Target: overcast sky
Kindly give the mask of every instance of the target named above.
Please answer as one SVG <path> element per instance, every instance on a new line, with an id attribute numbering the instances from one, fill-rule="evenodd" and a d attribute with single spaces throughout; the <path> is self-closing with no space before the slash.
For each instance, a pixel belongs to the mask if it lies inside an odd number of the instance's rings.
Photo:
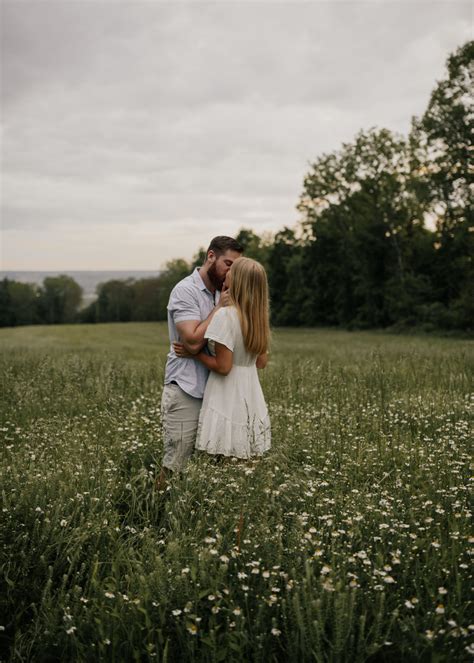
<path id="1" fill-rule="evenodd" d="M 242 227 L 274 231 L 298 221 L 297 204 L 308 164 L 323 152 L 335 150 L 362 128 L 383 127 L 407 134 L 411 116 L 423 113 L 436 81 L 443 77 L 447 55 L 473 36 L 473 3 L 460 1 L 333 2 L 115 2 L 111 0 L 1 1 L 2 17 L 1 119 L 3 128 L 2 157 L 2 270 L 157 269 L 173 257 L 189 258 L 216 234 L 234 234 Z"/>

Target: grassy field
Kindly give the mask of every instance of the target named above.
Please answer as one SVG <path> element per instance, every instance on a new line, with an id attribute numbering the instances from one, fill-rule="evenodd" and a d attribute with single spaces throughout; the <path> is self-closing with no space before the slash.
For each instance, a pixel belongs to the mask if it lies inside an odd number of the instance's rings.
<path id="1" fill-rule="evenodd" d="M 185 474 L 174 479 L 165 499 L 152 491 L 162 452 L 159 407 L 168 341 L 165 325 L 152 323 L 0 329 L 3 403 L 1 416 L 0 661 L 372 661 L 465 661 L 472 659 L 474 630 L 469 591 L 473 576 L 469 562 L 469 474 L 474 348 L 472 341 L 321 330 L 277 330 L 270 363 L 260 377 L 272 417 L 273 449 L 260 462 L 215 464 L 205 457 L 194 457 Z"/>

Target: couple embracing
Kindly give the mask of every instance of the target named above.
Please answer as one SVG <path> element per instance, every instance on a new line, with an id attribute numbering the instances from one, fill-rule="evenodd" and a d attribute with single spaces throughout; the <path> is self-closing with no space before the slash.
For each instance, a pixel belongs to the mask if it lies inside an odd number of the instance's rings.
<path id="1" fill-rule="evenodd" d="M 205 263 L 177 284 L 171 293 L 168 305 L 168 326 L 171 346 L 167 359 L 161 409 L 164 440 L 162 469 L 157 484 L 159 490 L 164 489 L 169 474 L 183 469 L 195 448 L 216 457 L 249 458 L 262 455 L 271 445 L 270 420 L 256 369 L 265 367 L 268 360 L 268 346 L 270 337 L 268 287 L 265 270 L 260 263 L 242 256 L 243 250 L 240 244 L 230 237 L 220 236 L 212 240 L 207 251 Z"/>

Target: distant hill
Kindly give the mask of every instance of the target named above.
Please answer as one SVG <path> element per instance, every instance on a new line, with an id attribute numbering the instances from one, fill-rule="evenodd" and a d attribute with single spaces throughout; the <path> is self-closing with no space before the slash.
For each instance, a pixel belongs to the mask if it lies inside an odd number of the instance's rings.
<path id="1" fill-rule="evenodd" d="M 32 283 L 41 285 L 45 277 L 56 276 L 62 274 L 66 274 L 72 277 L 83 289 L 83 306 L 89 304 L 96 296 L 96 288 L 99 283 L 117 279 L 124 280 L 131 278 L 137 279 L 150 278 L 160 275 L 160 270 L 139 270 L 133 271 L 119 270 L 89 271 L 85 270 L 77 271 L 61 270 L 63 271 L 0 271 L 0 279 L 6 278 L 24 283 Z"/>

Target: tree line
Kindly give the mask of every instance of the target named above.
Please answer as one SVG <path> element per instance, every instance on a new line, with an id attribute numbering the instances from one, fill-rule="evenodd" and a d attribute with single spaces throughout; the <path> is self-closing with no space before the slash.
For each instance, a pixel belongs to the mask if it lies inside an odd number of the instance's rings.
<path id="1" fill-rule="evenodd" d="M 388 130 L 374 128 L 359 132 L 352 142 L 343 144 L 339 150 L 319 156 L 310 166 L 297 207 L 301 218 L 294 227 L 285 227 L 274 235 L 259 235 L 250 229 L 241 229 L 236 238 L 244 246 L 245 254 L 265 264 L 269 278 L 273 325 L 336 325 L 348 328 L 407 328 L 472 330 L 474 325 L 474 282 L 473 265 L 474 219 L 473 200 L 474 172 L 470 163 L 474 122 L 473 80 L 474 42 L 469 41 L 448 58 L 446 78 L 437 83 L 422 118 L 413 117 L 408 137 L 399 136 Z M 166 304 L 173 285 L 204 260 L 205 250 L 200 249 L 190 264 L 182 259 L 170 261 L 157 278 L 114 280 L 98 285 L 96 301 L 80 310 L 81 288 L 67 275 L 46 278 L 41 287 L 4 280 L 0 284 L 0 325 L 76 322 L 143 321 L 166 320 Z"/>

